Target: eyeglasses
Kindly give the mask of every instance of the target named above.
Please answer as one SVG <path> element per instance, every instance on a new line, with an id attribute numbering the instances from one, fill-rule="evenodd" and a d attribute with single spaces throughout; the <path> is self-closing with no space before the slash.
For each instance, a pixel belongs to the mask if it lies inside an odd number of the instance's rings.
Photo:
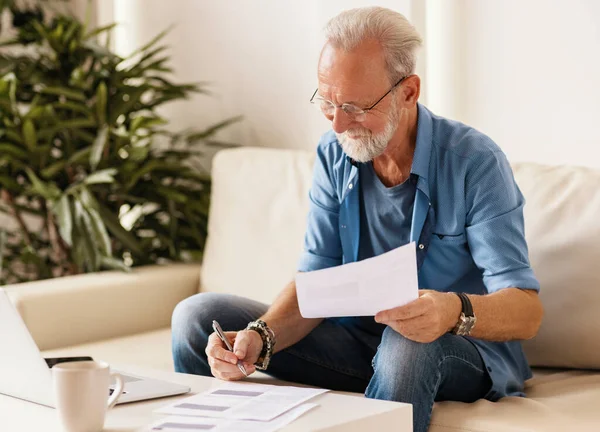
<path id="1" fill-rule="evenodd" d="M 404 76 L 395 84 L 384 95 L 368 108 L 361 108 L 356 106 L 356 105 L 345 103 L 341 105 L 336 105 L 332 102 L 317 95 L 318 89 L 317 87 L 310 100 L 310 102 L 318 108 L 321 112 L 327 116 L 330 116 L 334 114 L 336 108 L 341 108 L 349 117 L 358 122 L 363 122 L 366 118 L 366 114 L 376 106 L 380 102 L 409 76 Z"/>

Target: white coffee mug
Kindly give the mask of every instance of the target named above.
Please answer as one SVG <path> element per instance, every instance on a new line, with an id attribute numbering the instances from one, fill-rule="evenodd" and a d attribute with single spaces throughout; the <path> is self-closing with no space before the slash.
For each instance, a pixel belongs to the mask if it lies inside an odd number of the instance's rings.
<path id="1" fill-rule="evenodd" d="M 95 361 L 76 361 L 57 364 L 52 368 L 54 396 L 56 407 L 61 424 L 66 432 L 98 432 L 103 429 L 106 412 L 115 405 L 124 388 L 123 378 L 117 373 L 110 373 L 109 363 Z M 116 387 L 109 399 L 110 379 L 112 375 L 116 381 Z"/>

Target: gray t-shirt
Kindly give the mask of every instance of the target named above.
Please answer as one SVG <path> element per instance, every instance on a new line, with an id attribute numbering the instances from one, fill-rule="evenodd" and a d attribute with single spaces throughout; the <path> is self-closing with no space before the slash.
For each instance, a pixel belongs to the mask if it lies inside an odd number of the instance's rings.
<path id="1" fill-rule="evenodd" d="M 403 183 L 389 188 L 384 185 L 375 173 L 372 162 L 359 164 L 361 195 L 360 238 L 358 259 L 361 260 L 377 256 L 408 243 L 410 238 L 411 224 L 416 188 L 410 178 Z"/>

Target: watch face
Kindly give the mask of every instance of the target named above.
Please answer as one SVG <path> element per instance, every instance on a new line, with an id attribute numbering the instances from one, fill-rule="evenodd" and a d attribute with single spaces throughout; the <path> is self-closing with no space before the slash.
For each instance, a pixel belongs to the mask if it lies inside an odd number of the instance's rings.
<path id="1" fill-rule="evenodd" d="M 474 316 L 466 316 L 462 313 L 460 319 L 460 324 L 456 333 L 457 334 L 461 336 L 468 336 L 472 330 L 475 325 L 476 321 L 476 317 Z"/>
<path id="2" fill-rule="evenodd" d="M 464 330 L 466 335 L 469 335 L 475 325 L 476 321 L 476 319 L 473 315 L 473 317 L 466 317 L 464 321 L 465 330 L 464 328 Z"/>

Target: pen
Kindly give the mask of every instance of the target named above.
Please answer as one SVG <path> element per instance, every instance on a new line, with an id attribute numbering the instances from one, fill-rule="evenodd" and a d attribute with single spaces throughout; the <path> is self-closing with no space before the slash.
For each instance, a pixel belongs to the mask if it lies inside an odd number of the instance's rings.
<path id="1" fill-rule="evenodd" d="M 229 351 L 233 352 L 233 348 L 229 340 L 225 335 L 221 327 L 217 321 L 213 319 L 212 325 L 213 329 L 218 336 L 223 342 L 225 344 Z M 247 377 L 248 375 L 245 368 L 242 363 L 242 361 L 238 359 L 237 365 L 241 372 Z"/>

